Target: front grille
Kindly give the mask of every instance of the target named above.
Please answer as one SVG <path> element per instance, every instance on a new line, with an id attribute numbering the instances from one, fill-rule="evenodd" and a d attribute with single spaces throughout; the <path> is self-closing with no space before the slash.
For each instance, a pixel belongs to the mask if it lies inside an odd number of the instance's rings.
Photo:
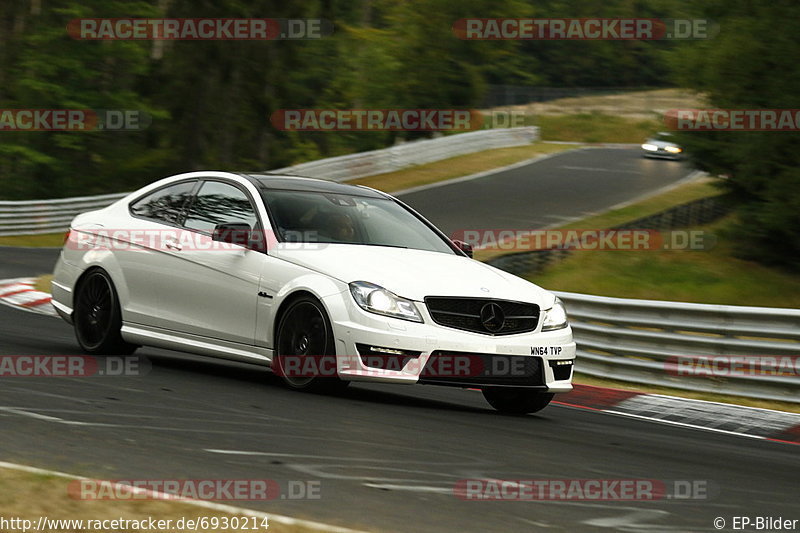
<path id="1" fill-rule="evenodd" d="M 491 335 L 507 335 L 534 331 L 538 324 L 540 309 L 538 305 L 524 302 L 479 298 L 451 297 L 426 297 L 425 301 L 432 318 L 438 324 L 457 329 Z M 495 304 L 502 314 L 502 320 L 493 322 L 485 320 L 491 311 L 485 307 L 490 304 Z"/>
<path id="2" fill-rule="evenodd" d="M 420 375 L 419 382 L 424 383 L 463 386 L 475 386 L 498 385 L 531 387 L 544 386 L 542 359 L 538 357 L 495 354 L 478 354 L 466 352 L 436 350 L 432 353 Z"/>

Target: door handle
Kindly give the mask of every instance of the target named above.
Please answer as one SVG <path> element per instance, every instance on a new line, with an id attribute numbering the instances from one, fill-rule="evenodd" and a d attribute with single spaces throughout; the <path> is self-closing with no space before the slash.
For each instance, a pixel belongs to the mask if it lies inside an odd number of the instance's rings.
<path id="1" fill-rule="evenodd" d="M 165 241 L 165 246 L 171 250 L 178 251 L 182 250 L 182 246 L 176 241 L 170 240 Z"/>

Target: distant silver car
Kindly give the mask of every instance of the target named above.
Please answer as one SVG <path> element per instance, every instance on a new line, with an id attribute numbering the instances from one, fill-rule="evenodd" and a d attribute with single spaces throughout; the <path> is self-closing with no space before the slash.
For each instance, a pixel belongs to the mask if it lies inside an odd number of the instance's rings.
<path id="1" fill-rule="evenodd" d="M 660 158 L 676 160 L 682 158 L 683 154 L 683 148 L 671 140 L 673 136 L 668 132 L 660 132 L 641 145 L 644 157 Z"/>

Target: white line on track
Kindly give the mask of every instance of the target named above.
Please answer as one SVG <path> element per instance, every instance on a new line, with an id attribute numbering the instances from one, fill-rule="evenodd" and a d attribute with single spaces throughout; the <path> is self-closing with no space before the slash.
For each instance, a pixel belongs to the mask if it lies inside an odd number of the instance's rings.
<path id="1" fill-rule="evenodd" d="M 629 170 L 611 169 L 598 167 L 594 167 L 572 166 L 563 165 L 558 168 L 570 170 L 574 170 L 594 172 L 610 172 L 619 174 L 620 173 L 626 173 L 640 175 L 645 174 L 640 171 Z"/>
<path id="2" fill-rule="evenodd" d="M 558 155 L 574 151 L 569 149 L 569 151 L 557 152 L 549 154 L 545 154 L 506 166 L 492 169 L 465 176 L 455 178 L 409 188 L 390 193 L 394 196 L 398 196 L 422 191 L 430 189 L 473 180 L 489 176 L 542 161 Z M 579 148 L 576 150 L 583 150 L 583 148 Z"/>
<path id="3" fill-rule="evenodd" d="M 11 407 L 0 407 L 0 412 L 4 412 L 18 415 L 43 421 L 68 425 L 89 426 L 113 426 L 112 424 L 108 424 L 85 422 L 67 420 L 56 417 L 50 416 L 28 411 L 27 410 Z"/>
<path id="4" fill-rule="evenodd" d="M 682 427 L 694 429 L 699 429 L 719 433 L 739 436 L 762 440 L 768 440 L 768 437 L 720 429 L 698 425 L 675 421 L 666 420 L 662 419 L 629 413 L 611 410 L 602 410 L 601 412 L 633 418 Z"/>
<path id="5" fill-rule="evenodd" d="M 363 485 L 370 488 L 374 488 L 384 490 L 404 491 L 422 493 L 435 493 L 452 495 L 455 490 L 451 487 L 439 487 L 423 485 L 409 485 L 389 484 L 365 483 Z"/>

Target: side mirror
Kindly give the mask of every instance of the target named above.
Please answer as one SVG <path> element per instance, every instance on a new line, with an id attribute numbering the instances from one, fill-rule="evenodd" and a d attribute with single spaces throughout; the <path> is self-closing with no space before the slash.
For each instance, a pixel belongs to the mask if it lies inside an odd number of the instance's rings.
<path id="1" fill-rule="evenodd" d="M 252 229 L 250 225 L 246 223 L 222 223 L 216 225 L 212 235 L 212 240 L 214 241 L 230 243 L 247 247 L 250 240 Z"/>
<path id="2" fill-rule="evenodd" d="M 472 258 L 473 256 L 473 246 L 466 242 L 459 240 L 452 240 L 453 244 L 462 251 L 469 257 Z"/>

